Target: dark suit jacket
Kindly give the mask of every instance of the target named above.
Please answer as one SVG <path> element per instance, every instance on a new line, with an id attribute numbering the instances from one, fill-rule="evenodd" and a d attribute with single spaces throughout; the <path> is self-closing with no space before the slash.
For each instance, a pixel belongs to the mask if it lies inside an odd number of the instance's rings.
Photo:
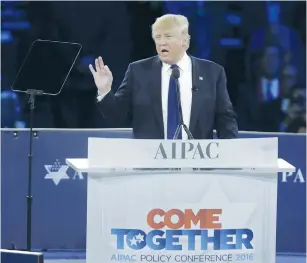
<path id="1" fill-rule="evenodd" d="M 158 56 L 157 56 L 131 63 L 126 72 L 123 82 L 115 94 L 111 91 L 97 104 L 99 109 L 105 118 L 113 120 L 114 124 L 120 125 L 129 119 L 132 124 L 134 138 L 141 139 L 164 139 L 164 129 L 162 112 L 161 91 L 161 70 L 162 64 Z M 213 62 L 192 57 L 192 81 L 193 88 L 192 99 L 191 116 L 189 129 L 195 139 L 213 139 L 213 129 L 216 129 L 218 138 L 236 138 L 238 131 L 235 113 L 226 88 L 226 76 L 223 67 Z"/>

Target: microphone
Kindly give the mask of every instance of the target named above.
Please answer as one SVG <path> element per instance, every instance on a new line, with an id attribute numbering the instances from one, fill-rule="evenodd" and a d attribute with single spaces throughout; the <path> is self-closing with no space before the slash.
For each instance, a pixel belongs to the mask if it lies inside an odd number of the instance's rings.
<path id="1" fill-rule="evenodd" d="M 178 139 L 179 133 L 182 126 L 183 128 L 187 134 L 189 139 L 193 139 L 193 137 L 187 126 L 184 124 L 183 120 L 183 116 L 181 104 L 180 90 L 180 86 L 179 82 L 180 72 L 178 68 L 174 68 L 172 71 L 172 77 L 175 79 L 176 87 L 177 101 L 178 105 L 180 122 L 177 128 L 174 136 L 173 139 Z"/>
<path id="2" fill-rule="evenodd" d="M 172 76 L 177 80 L 178 80 L 180 76 L 180 72 L 178 68 L 174 68 L 172 71 Z"/>

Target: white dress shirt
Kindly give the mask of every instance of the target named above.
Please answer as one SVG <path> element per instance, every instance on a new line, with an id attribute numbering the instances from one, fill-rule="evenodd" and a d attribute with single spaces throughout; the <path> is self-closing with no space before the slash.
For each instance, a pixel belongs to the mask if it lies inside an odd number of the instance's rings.
<path id="1" fill-rule="evenodd" d="M 268 100 L 267 95 L 267 91 L 269 87 L 273 98 L 273 99 L 277 99 L 279 96 L 279 80 L 277 79 L 269 80 L 265 78 L 262 78 L 261 80 L 262 94 L 264 101 L 266 101 Z"/>
<path id="2" fill-rule="evenodd" d="M 183 57 L 177 64 L 179 68 L 180 72 L 180 76 L 179 80 L 180 90 L 181 103 L 183 116 L 183 121 L 185 125 L 189 128 L 190 120 L 191 109 L 192 99 L 192 65 L 190 57 L 185 53 Z M 163 63 L 161 75 L 161 82 L 162 110 L 163 116 L 164 130 L 165 140 L 167 137 L 168 101 L 169 82 L 172 70 L 170 65 Z M 185 140 L 189 137 L 182 128 L 182 139 Z"/>

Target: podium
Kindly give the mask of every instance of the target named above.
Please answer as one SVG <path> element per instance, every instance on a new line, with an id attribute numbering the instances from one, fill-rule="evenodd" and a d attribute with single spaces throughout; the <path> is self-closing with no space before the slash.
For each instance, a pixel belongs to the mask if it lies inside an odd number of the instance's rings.
<path id="1" fill-rule="evenodd" d="M 234 262 L 275 263 L 276 247 L 277 182 L 279 172 L 293 172 L 296 168 L 282 159 L 278 158 L 278 138 L 264 138 L 221 140 L 149 140 L 126 139 L 88 138 L 88 159 L 66 159 L 66 164 L 79 172 L 87 172 L 87 210 L 86 263 L 137 262 Z"/>

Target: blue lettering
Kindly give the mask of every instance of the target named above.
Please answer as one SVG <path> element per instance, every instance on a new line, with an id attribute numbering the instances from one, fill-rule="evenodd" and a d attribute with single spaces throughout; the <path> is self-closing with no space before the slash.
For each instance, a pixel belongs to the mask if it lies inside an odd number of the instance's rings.
<path id="1" fill-rule="evenodd" d="M 120 254 L 113 254 L 111 258 L 111 261 L 136 261 L 136 255 Z"/>
<path id="2" fill-rule="evenodd" d="M 166 242 L 165 238 L 155 238 L 157 236 L 162 237 L 164 236 L 164 231 L 160 230 L 153 230 L 147 234 L 146 241 L 148 247 L 154 250 L 161 250 L 165 248 L 165 244 Z M 155 240 L 155 242 L 154 243 L 154 238 Z"/>
<path id="3" fill-rule="evenodd" d="M 253 232 L 249 229 L 214 229 L 210 235 L 208 230 L 168 230 L 164 231 L 160 230 L 153 230 L 146 234 L 144 231 L 136 229 L 112 229 L 112 234 L 116 235 L 117 245 L 117 249 L 124 249 L 128 247 L 134 250 L 139 250 L 145 247 L 154 250 L 170 250 L 168 251 L 182 250 L 183 244 L 180 243 L 180 236 L 186 236 L 188 240 L 187 245 L 187 250 L 208 250 L 208 246 L 212 244 L 214 250 L 241 250 L 243 246 L 247 249 L 253 249 L 251 242 L 253 239 Z M 196 242 L 196 236 L 200 236 L 201 242 L 200 248 L 195 246 Z"/>
<path id="4" fill-rule="evenodd" d="M 124 249 L 124 236 L 131 230 L 129 229 L 112 229 L 111 232 L 112 235 L 117 235 L 117 249 Z"/>
<path id="5" fill-rule="evenodd" d="M 243 244 L 244 245 L 246 249 L 253 249 L 251 242 L 253 238 L 253 232 L 249 229 L 240 229 L 236 230 L 236 249 L 242 249 Z"/>
<path id="6" fill-rule="evenodd" d="M 168 230 L 170 231 L 166 231 L 166 250 L 182 250 L 182 247 L 183 246 L 174 244 L 172 243 L 179 242 L 179 237 L 174 237 L 175 235 L 182 236 L 182 231 L 180 230 Z"/>
<path id="7" fill-rule="evenodd" d="M 209 243 L 213 243 L 214 250 L 220 250 L 220 235 L 219 231 L 221 230 L 214 230 L 214 232 L 213 236 L 209 236 L 208 234 L 208 230 L 205 230 L 201 231 L 201 250 L 208 250 L 208 245 Z"/>
<path id="8" fill-rule="evenodd" d="M 195 240 L 196 236 L 200 236 L 201 234 L 201 230 L 183 230 L 182 233 L 182 235 L 187 235 L 188 237 L 188 250 L 195 250 Z"/>
<path id="9" fill-rule="evenodd" d="M 232 229 L 228 229 L 230 230 L 224 230 L 220 231 L 220 250 L 227 250 L 236 249 L 236 244 L 232 243 L 230 244 L 227 242 L 233 242 L 233 236 L 235 236 L 237 231 L 238 230 Z"/>

